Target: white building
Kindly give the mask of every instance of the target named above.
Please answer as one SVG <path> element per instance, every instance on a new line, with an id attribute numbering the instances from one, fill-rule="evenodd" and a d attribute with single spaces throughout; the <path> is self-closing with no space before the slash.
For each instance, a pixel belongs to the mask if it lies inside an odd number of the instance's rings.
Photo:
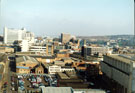
<path id="1" fill-rule="evenodd" d="M 27 52 L 29 49 L 29 45 L 28 40 L 22 40 L 21 47 L 21 52 Z"/>
<path id="2" fill-rule="evenodd" d="M 14 42 L 15 41 L 28 40 L 29 43 L 34 43 L 34 34 L 30 32 L 26 32 L 28 31 L 24 28 L 20 29 L 14 29 L 10 28 L 10 29 L 6 27 L 4 29 L 4 43 L 7 44 L 13 44 Z"/>
<path id="3" fill-rule="evenodd" d="M 49 66 L 49 71 L 48 69 L 49 74 L 54 74 L 58 72 L 71 71 L 69 72 L 74 71 L 74 68 L 60 67 L 62 66 L 52 65 L 54 66 Z"/>
<path id="4" fill-rule="evenodd" d="M 34 52 L 38 54 L 46 54 L 46 46 L 30 46 L 29 49 L 30 52 Z"/>

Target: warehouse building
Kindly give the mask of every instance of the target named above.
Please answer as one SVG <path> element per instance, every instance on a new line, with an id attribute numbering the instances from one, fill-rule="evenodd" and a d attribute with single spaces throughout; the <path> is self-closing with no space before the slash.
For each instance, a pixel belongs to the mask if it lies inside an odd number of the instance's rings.
<path id="1" fill-rule="evenodd" d="M 16 58 L 16 73 L 27 73 L 27 74 L 31 72 L 31 69 L 38 65 L 39 63 L 35 58 L 27 56 L 24 56 Z"/>
<path id="2" fill-rule="evenodd" d="M 135 93 L 135 60 L 132 59 L 134 58 L 130 55 L 111 55 L 107 56 L 104 56 L 104 60 L 101 63 L 101 69 L 105 76 L 106 77 L 107 77 L 105 80 L 106 82 L 110 83 L 110 86 L 111 90 L 112 88 L 113 93 Z M 111 81 L 111 83 L 109 82 L 110 81 Z M 110 79 L 106 79 L 108 78 Z M 109 80 L 108 82 L 107 80 L 108 80 Z M 108 86 L 109 88 L 109 85 Z"/>

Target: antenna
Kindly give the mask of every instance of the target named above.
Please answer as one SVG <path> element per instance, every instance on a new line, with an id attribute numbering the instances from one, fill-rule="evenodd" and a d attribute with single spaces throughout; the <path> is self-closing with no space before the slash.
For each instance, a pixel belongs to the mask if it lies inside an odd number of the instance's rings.
<path id="1" fill-rule="evenodd" d="M 135 49 L 135 0 L 134 1 L 134 36 L 133 41 L 134 45 L 133 43 L 133 49 Z M 134 52 L 134 57 L 133 57 L 135 60 L 135 54 Z"/>
<path id="2" fill-rule="evenodd" d="M 2 15 L 2 0 L 0 0 L 0 31 L 2 27 L 2 17 L 1 19 Z M 0 34 L 1 34 L 1 33 L 0 32 Z"/>
<path id="3" fill-rule="evenodd" d="M 135 0 L 134 1 L 134 36 L 133 41 L 134 45 L 133 43 L 134 48 L 133 46 L 134 50 L 135 48 Z"/>
<path id="4" fill-rule="evenodd" d="M 134 1 L 134 49 L 135 47 L 135 0 Z"/>

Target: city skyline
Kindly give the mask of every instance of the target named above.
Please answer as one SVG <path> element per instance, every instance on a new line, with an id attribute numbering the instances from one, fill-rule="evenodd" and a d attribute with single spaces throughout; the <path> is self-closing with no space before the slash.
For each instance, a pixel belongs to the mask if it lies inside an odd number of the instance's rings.
<path id="1" fill-rule="evenodd" d="M 27 28 L 30 31 L 35 33 L 36 35 L 45 36 L 49 35 L 50 36 L 56 36 L 60 35 L 61 32 L 68 33 L 79 36 L 81 35 L 84 36 L 89 36 L 106 35 L 110 35 L 129 34 L 133 34 L 134 24 L 133 20 L 134 16 L 133 12 L 134 6 L 134 1 L 128 0 L 109 0 L 111 1 L 105 0 L 100 1 L 98 0 L 90 0 L 80 1 L 82 0 L 76 1 L 67 1 L 63 0 L 51 1 L 46 0 L 46 1 L 42 0 L 34 1 L 29 0 L 29 1 L 23 0 L 19 0 L 19 1 L 15 0 L 9 1 L 11 0 L 2 0 L 1 5 L 1 23 L 0 21 L 1 27 L 0 26 L 1 33 L 2 35 L 4 26 L 6 26 L 9 28 L 15 28 L 19 29 L 23 27 Z"/>

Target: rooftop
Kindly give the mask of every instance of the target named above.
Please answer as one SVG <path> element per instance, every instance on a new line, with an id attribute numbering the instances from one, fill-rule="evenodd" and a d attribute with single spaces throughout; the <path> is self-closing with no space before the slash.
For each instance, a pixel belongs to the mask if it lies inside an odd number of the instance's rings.
<path id="1" fill-rule="evenodd" d="M 43 87 L 42 90 L 46 92 L 44 93 L 73 93 L 73 91 L 71 87 Z"/>
<path id="2" fill-rule="evenodd" d="M 97 89 L 74 89 L 74 91 L 78 92 L 79 90 L 79 93 L 107 93 L 103 90 Z"/>
<path id="3" fill-rule="evenodd" d="M 70 79 L 65 73 L 59 72 L 58 73 L 59 77 L 62 79 Z"/>
<path id="4" fill-rule="evenodd" d="M 135 60 L 134 55 L 109 55 L 109 57 L 116 59 L 129 64 L 131 61 L 134 62 L 135 62 Z"/>
<path id="5" fill-rule="evenodd" d="M 19 62 L 27 62 L 28 61 L 38 63 L 38 62 L 35 58 L 27 56 L 24 56 L 16 58 L 16 62 L 18 63 Z"/>
<path id="6" fill-rule="evenodd" d="M 16 55 L 17 57 L 25 55 L 27 55 L 31 57 L 41 58 L 46 59 L 54 59 L 56 57 L 53 55 L 50 56 L 46 55 L 48 56 L 44 55 L 38 55 L 34 53 L 30 52 L 24 52 L 20 53 L 22 52 L 17 52 Z"/>

